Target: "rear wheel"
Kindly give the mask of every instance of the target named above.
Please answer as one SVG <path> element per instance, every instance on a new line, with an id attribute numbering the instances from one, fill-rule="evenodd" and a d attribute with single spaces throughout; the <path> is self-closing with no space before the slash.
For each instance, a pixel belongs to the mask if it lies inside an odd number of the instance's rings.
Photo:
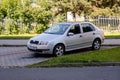
<path id="1" fill-rule="evenodd" d="M 59 44 L 55 46 L 54 49 L 53 53 L 55 57 L 56 56 L 57 57 L 63 55 L 65 51 L 65 49 L 63 45 Z"/>
<path id="2" fill-rule="evenodd" d="M 95 39 L 92 45 L 92 49 L 95 50 L 99 50 L 101 46 L 101 41 L 99 39 Z"/>

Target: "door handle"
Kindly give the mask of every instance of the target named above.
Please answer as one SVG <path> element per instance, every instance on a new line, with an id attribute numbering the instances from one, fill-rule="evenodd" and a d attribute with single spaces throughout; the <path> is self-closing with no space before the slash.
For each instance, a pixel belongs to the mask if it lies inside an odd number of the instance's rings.
<path id="1" fill-rule="evenodd" d="M 95 33 L 92 34 L 95 35 Z"/>
<path id="2" fill-rule="evenodd" d="M 82 35 L 79 36 L 82 37 Z"/>

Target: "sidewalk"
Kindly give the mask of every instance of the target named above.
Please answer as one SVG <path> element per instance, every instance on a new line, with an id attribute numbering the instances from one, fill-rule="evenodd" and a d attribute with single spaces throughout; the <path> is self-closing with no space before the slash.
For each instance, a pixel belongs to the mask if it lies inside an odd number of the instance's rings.
<path id="1" fill-rule="evenodd" d="M 11 40 L 13 39 L 0 39 L 0 46 L 26 46 L 26 45 L 28 41 L 27 39 L 20 39 L 22 40 L 16 39 Z"/>
<path id="2" fill-rule="evenodd" d="M 120 39 L 105 39 L 104 43 L 101 45 L 106 46 L 120 46 Z"/>
<path id="3" fill-rule="evenodd" d="M 28 41 L 28 39 L 20 40 L 12 39 L 14 40 L 9 39 L 11 40 L 1 39 L 0 42 L 0 46 L 26 46 L 26 45 Z M 105 39 L 104 43 L 101 45 L 106 46 L 120 46 L 120 39 Z"/>

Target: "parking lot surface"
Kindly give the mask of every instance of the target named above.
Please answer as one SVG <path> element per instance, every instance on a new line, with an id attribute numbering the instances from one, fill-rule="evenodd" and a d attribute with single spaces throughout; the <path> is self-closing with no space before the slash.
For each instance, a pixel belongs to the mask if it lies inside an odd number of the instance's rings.
<path id="1" fill-rule="evenodd" d="M 24 66 L 35 63 L 43 61 L 48 59 L 49 58 L 39 57 L 34 56 L 34 54 L 28 51 L 26 47 L 0 47 L 0 66 L 2 67 L 17 66 Z"/>

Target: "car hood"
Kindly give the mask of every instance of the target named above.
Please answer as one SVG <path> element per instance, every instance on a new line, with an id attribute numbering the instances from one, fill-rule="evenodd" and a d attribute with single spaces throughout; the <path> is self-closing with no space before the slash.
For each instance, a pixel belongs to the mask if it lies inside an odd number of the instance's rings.
<path id="1" fill-rule="evenodd" d="M 61 36 L 62 35 L 51 34 L 43 33 L 39 35 L 32 38 L 31 39 L 31 40 L 42 41 L 50 41 L 57 38 Z"/>

